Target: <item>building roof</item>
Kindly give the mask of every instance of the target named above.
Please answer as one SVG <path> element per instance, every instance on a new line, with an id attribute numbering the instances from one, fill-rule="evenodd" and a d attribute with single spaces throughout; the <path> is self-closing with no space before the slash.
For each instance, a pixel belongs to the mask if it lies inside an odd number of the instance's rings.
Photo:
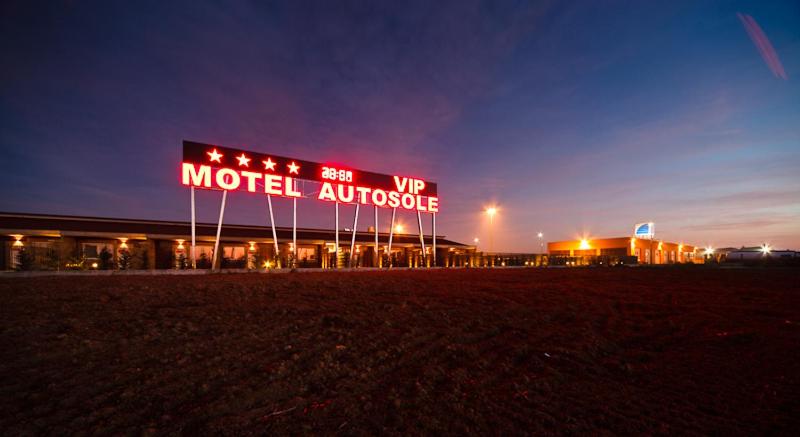
<path id="1" fill-rule="evenodd" d="M 92 236 L 114 238 L 120 237 L 137 238 L 160 238 L 171 239 L 182 238 L 189 239 L 191 234 L 190 222 L 74 216 L 0 212 L 0 234 L 14 234 L 51 236 L 55 237 L 68 236 Z M 237 240 L 272 240 L 271 226 L 240 225 L 223 223 L 220 239 L 224 241 Z M 333 241 L 336 237 L 333 229 L 319 229 L 297 228 L 297 238 L 301 241 Z M 196 223 L 196 233 L 198 240 L 204 241 L 215 238 L 217 225 L 210 223 Z M 395 234 L 393 236 L 393 245 L 419 244 L 419 234 Z M 275 227 L 278 241 L 290 241 L 292 237 L 292 227 Z M 464 244 L 445 239 L 444 236 L 437 235 L 436 244 L 443 247 L 470 247 Z M 374 232 L 357 231 L 356 241 L 360 243 L 374 242 Z M 346 243 L 351 238 L 352 232 L 339 230 L 340 243 Z M 379 242 L 388 243 L 389 233 L 379 232 Z M 424 235 L 426 245 L 432 242 L 432 235 Z"/>

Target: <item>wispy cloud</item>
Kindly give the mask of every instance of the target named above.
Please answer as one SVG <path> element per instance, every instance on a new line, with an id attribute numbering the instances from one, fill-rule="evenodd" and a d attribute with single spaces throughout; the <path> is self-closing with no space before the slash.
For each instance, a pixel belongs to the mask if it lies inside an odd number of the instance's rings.
<path id="1" fill-rule="evenodd" d="M 737 14 L 749 36 L 755 45 L 760 54 L 770 70 L 777 77 L 787 80 L 788 77 L 776 52 L 770 41 L 759 25 L 750 15 L 739 13 Z"/>

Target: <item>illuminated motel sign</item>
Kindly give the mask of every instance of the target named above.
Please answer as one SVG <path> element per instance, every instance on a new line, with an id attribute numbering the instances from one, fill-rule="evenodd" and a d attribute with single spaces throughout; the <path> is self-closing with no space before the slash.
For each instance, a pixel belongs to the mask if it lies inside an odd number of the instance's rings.
<path id="1" fill-rule="evenodd" d="M 360 205 L 373 205 L 375 209 L 375 253 L 378 253 L 378 208 L 392 208 L 392 217 L 389 233 L 389 253 L 391 248 L 396 208 L 415 211 L 418 218 L 420 242 L 424 258 L 425 248 L 420 214 L 424 212 L 432 215 L 432 242 L 434 255 L 436 248 L 436 213 L 440 210 L 436 183 L 413 177 L 381 174 L 349 168 L 344 166 L 303 160 L 227 147 L 184 141 L 181 169 L 181 183 L 192 188 L 192 261 L 194 265 L 195 225 L 194 189 L 222 190 L 223 194 L 212 265 L 216 262 L 227 191 L 241 191 L 264 194 L 268 201 L 275 251 L 279 252 L 272 209 L 271 195 L 294 199 L 293 224 L 293 247 L 296 256 L 296 198 L 314 198 L 336 204 L 335 250 L 338 258 L 339 246 L 339 203 L 356 205 L 351 244 L 351 263 Z"/>
<path id="2" fill-rule="evenodd" d="M 182 184 L 198 188 L 248 192 L 295 198 L 313 196 L 320 200 L 350 204 L 369 204 L 377 206 L 435 213 L 439 210 L 436 184 L 425 180 L 402 176 L 381 174 L 326 164 L 224 147 L 184 141 L 183 145 Z M 304 194 L 296 182 L 301 180 L 320 183 L 311 194 Z"/>

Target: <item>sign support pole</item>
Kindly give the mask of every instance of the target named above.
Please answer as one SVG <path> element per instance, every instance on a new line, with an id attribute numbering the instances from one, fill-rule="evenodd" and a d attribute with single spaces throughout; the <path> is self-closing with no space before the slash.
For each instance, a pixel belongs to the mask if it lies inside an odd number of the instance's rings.
<path id="1" fill-rule="evenodd" d="M 296 269 L 297 265 L 297 199 L 293 198 L 293 241 L 292 250 L 293 248 L 291 267 Z"/>
<path id="2" fill-rule="evenodd" d="M 418 209 L 417 213 L 418 219 L 419 235 L 421 246 L 422 262 L 425 263 L 426 259 L 425 246 L 424 241 L 422 224 L 420 211 Z"/>
<path id="3" fill-rule="evenodd" d="M 196 269 L 196 225 L 195 202 L 195 191 L 194 186 L 190 186 L 191 208 L 191 257 L 192 269 Z"/>
<path id="4" fill-rule="evenodd" d="M 433 253 L 432 262 L 432 267 L 436 267 L 437 254 L 436 253 L 436 212 L 432 213 L 432 255 Z"/>
<path id="5" fill-rule="evenodd" d="M 270 220 L 273 238 L 275 254 L 276 264 L 276 268 L 281 268 L 279 248 L 276 232 L 276 228 L 274 219 L 273 210 L 271 199 L 271 195 L 267 195 L 269 211 Z"/>
<path id="6" fill-rule="evenodd" d="M 376 204 L 374 207 L 374 234 L 375 239 L 374 244 L 374 252 L 373 267 L 379 267 L 380 261 L 381 259 L 379 253 L 379 244 L 378 221 L 378 207 Z"/>
<path id="7" fill-rule="evenodd" d="M 221 230 L 226 202 L 227 190 L 224 190 L 222 198 L 219 218 L 214 249 L 212 261 L 212 270 L 216 264 L 216 263 L 219 258 L 218 253 L 220 238 Z"/>
<path id="8" fill-rule="evenodd" d="M 389 236 L 387 252 L 388 251 L 387 257 L 388 259 L 388 267 L 391 268 L 393 264 L 391 251 L 392 247 L 393 236 L 395 219 L 396 212 L 396 208 L 393 208 L 392 211 Z"/>
<path id="9" fill-rule="evenodd" d="M 355 244 L 357 226 L 359 211 L 359 206 L 358 202 L 356 205 L 354 217 L 354 222 L 353 226 L 351 244 L 349 261 L 349 265 L 352 269 L 353 265 L 353 260 L 354 256 Z"/>
<path id="10" fill-rule="evenodd" d="M 338 266 L 339 254 L 339 203 L 338 200 L 335 204 L 335 248 L 334 252 L 335 252 L 334 268 L 338 270 L 339 264 Z"/>

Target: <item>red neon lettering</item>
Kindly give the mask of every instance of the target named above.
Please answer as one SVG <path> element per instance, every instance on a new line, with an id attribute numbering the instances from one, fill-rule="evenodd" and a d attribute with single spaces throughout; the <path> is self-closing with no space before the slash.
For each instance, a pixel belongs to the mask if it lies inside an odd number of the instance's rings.
<path id="1" fill-rule="evenodd" d="M 439 211 L 439 198 L 420 194 L 427 186 L 425 180 L 396 176 L 392 176 L 398 191 L 354 185 L 345 185 L 334 182 L 322 181 L 320 190 L 317 196 L 318 200 L 332 201 L 345 203 L 372 204 L 378 207 L 387 207 L 435 213 Z M 297 198 L 303 197 L 303 193 L 295 184 L 296 179 L 292 177 L 230 168 L 217 168 L 207 165 L 182 162 L 181 179 L 184 185 L 196 187 L 229 190 L 244 190 L 254 193 L 259 189 L 259 183 L 263 180 L 265 194 Z M 328 170 L 328 179 L 335 175 L 337 180 L 347 180 L 349 170 L 342 170 L 331 167 Z M 251 160 L 243 155 L 235 158 L 242 160 Z"/>
<path id="2" fill-rule="evenodd" d="M 335 201 L 337 200 L 331 183 L 325 181 L 322 185 L 320 192 L 318 196 L 318 200 Z"/>
<path id="3" fill-rule="evenodd" d="M 256 180 L 262 178 L 262 174 L 253 172 L 245 171 L 240 172 L 247 180 L 247 190 L 250 192 L 256 192 Z"/>
<path id="4" fill-rule="evenodd" d="M 406 209 L 414 209 L 414 207 L 415 199 L 413 195 L 408 193 L 404 193 L 401 197 L 401 206 Z"/>
<path id="5" fill-rule="evenodd" d="M 433 213 L 438 212 L 438 197 L 430 197 L 430 196 L 427 198 L 428 202 L 428 211 Z"/>
<path id="6" fill-rule="evenodd" d="M 293 179 L 290 177 L 285 177 L 284 188 L 285 195 L 291 197 L 300 197 L 301 195 L 300 191 L 296 191 L 294 188 Z"/>
<path id="7" fill-rule="evenodd" d="M 427 209 L 423 203 L 422 200 L 422 196 L 418 194 L 416 196 L 416 205 L 418 210 L 422 212 L 426 212 L 428 210 Z"/>
<path id="8" fill-rule="evenodd" d="M 393 176 L 396 187 L 398 192 L 403 192 L 407 186 L 408 182 L 407 178 L 403 177 Z"/>
<path id="9" fill-rule="evenodd" d="M 264 182 L 265 194 L 273 195 L 282 196 L 282 190 L 281 184 L 282 178 L 280 175 L 268 174 L 264 174 Z"/>
<path id="10" fill-rule="evenodd" d="M 359 195 L 359 203 L 366 204 L 367 204 L 367 197 L 371 190 L 370 188 L 362 187 L 359 186 L 355 188 L 358 191 Z"/>
<path id="11" fill-rule="evenodd" d="M 388 201 L 387 203 L 389 207 L 396 208 L 401 205 L 400 204 L 400 193 L 399 193 L 395 191 L 391 191 L 388 195 Z"/>
<path id="12" fill-rule="evenodd" d="M 210 188 L 211 186 L 211 166 L 201 165 L 196 169 L 193 163 L 182 163 L 182 183 L 185 185 L 200 186 Z"/>
<path id="13" fill-rule="evenodd" d="M 353 201 L 355 196 L 354 190 L 353 186 L 349 186 L 337 185 L 337 189 L 339 201 L 345 203 L 349 203 Z M 343 189 L 347 190 L 347 195 L 343 194 Z"/>
<path id="14" fill-rule="evenodd" d="M 237 172 L 231 169 L 224 168 L 217 171 L 216 176 L 216 182 L 219 187 L 225 190 L 233 190 L 237 189 L 240 185 L 241 181 L 240 176 Z M 227 179 L 231 180 L 229 183 Z"/>
<path id="15" fill-rule="evenodd" d="M 380 189 L 376 189 L 372 191 L 371 200 L 372 198 L 372 203 L 380 207 L 384 206 L 387 201 L 387 195 L 385 191 Z"/>

